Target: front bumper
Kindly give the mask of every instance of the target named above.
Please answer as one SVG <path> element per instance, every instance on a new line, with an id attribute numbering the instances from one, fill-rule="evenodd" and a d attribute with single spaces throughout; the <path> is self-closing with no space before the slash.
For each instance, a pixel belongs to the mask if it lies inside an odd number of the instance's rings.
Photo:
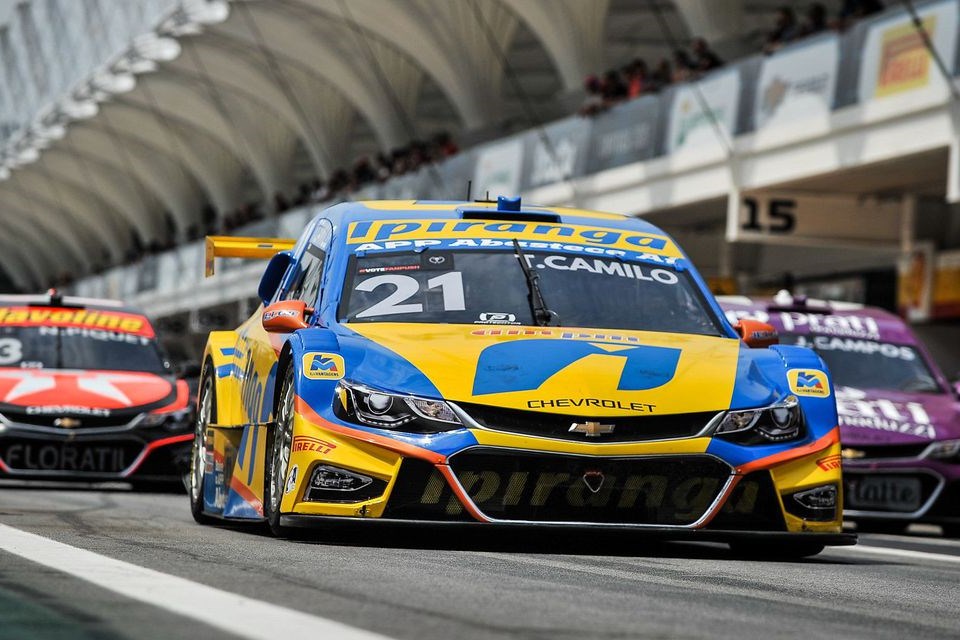
<path id="1" fill-rule="evenodd" d="M 845 461 L 843 466 L 847 503 L 844 513 L 846 517 L 855 520 L 876 520 L 941 524 L 960 522 L 960 465 L 944 461 L 920 458 L 880 459 Z M 882 495 L 899 489 L 909 495 L 892 496 Z"/>
<path id="2" fill-rule="evenodd" d="M 804 517 L 792 499 L 794 493 L 828 485 L 836 486 L 838 502 L 842 500 L 840 466 L 827 461 L 839 460 L 839 443 L 836 429 L 812 442 L 735 465 L 709 450 L 712 438 L 700 437 L 663 441 L 604 444 L 560 442 L 556 440 L 472 429 L 442 437 L 454 442 L 447 451 L 438 440 L 428 449 L 328 420 L 309 410 L 301 400 L 298 405 L 290 465 L 295 477 L 281 501 L 281 516 L 310 522 L 313 517 L 340 517 L 420 522 L 481 522 L 489 525 L 561 527 L 604 527 L 679 533 L 686 531 L 768 535 L 778 533 L 813 534 L 843 538 L 839 507 L 823 517 Z M 377 496 L 351 501 L 345 494 L 327 502 L 307 498 L 313 473 L 320 465 L 362 474 L 384 488 Z"/>
<path id="3" fill-rule="evenodd" d="M 60 434 L 44 434 L 7 426 L 0 437 L 0 473 L 5 477 L 28 480 L 41 479 L 92 482 L 115 481 L 179 482 L 188 468 L 193 437 L 192 433 L 171 433 L 163 429 L 134 430 L 113 434 L 86 434 L 79 432 Z"/>
<path id="4" fill-rule="evenodd" d="M 318 515 L 289 514 L 280 516 L 280 526 L 303 529 L 322 528 L 347 522 L 361 523 L 365 526 L 404 527 L 432 527 L 475 529 L 481 527 L 485 530 L 491 528 L 509 531 L 518 531 L 551 529 L 570 532 L 587 531 L 629 532 L 634 536 L 658 540 L 730 543 L 734 541 L 754 541 L 766 543 L 805 543 L 810 542 L 831 546 L 848 546 L 857 544 L 857 534 L 849 532 L 823 533 L 799 532 L 767 532 L 712 529 L 678 529 L 670 527 L 636 526 L 602 523 L 522 523 L 514 522 L 482 523 L 475 521 L 446 521 L 379 518 L 349 519 Z"/>

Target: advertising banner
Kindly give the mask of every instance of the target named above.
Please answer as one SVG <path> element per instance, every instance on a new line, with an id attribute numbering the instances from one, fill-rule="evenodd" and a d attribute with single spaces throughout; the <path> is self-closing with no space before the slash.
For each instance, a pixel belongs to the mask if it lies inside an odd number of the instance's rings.
<path id="1" fill-rule="evenodd" d="M 924 321 L 930 320 L 933 300 L 932 296 L 935 267 L 935 252 L 932 243 L 916 243 L 911 252 L 901 257 L 898 267 L 898 281 L 897 304 L 899 313 L 905 318 L 912 322 Z"/>
<path id="2" fill-rule="evenodd" d="M 586 173 L 590 174 L 607 169 L 650 159 L 656 156 L 658 121 L 661 111 L 661 101 L 658 96 L 648 96 L 624 104 L 594 118 L 586 156 Z"/>
<path id="3" fill-rule="evenodd" d="M 951 319 L 960 318 L 960 250 L 939 253 L 936 260 L 932 297 L 932 307 L 931 314 L 934 319 Z"/>
<path id="4" fill-rule="evenodd" d="M 836 84 L 839 59 L 839 37 L 831 34 L 825 37 L 813 39 L 807 43 L 786 49 L 764 59 L 757 87 L 754 112 L 756 130 L 779 125 L 805 129 L 805 124 L 813 120 L 826 122 L 832 107 Z"/>
<path id="5" fill-rule="evenodd" d="M 870 24 L 863 50 L 859 87 L 859 101 L 910 95 L 912 100 L 925 97 L 935 101 L 947 96 L 947 87 L 920 33 L 907 12 L 897 14 Z M 949 66 L 955 59 L 958 16 L 958 3 L 954 0 L 946 0 L 917 9 L 922 25 L 940 56 Z"/>
<path id="6" fill-rule="evenodd" d="M 586 151 L 591 131 L 590 120 L 582 118 L 568 118 L 548 125 L 542 131 L 532 130 L 523 136 L 523 166 L 521 187 L 523 191 L 563 181 L 575 176 L 582 174 L 586 159 Z"/>
<path id="7" fill-rule="evenodd" d="M 716 73 L 701 81 L 680 86 L 674 92 L 670 112 L 666 149 L 668 153 L 691 149 L 701 151 L 710 148 L 725 150 L 726 146 L 720 136 L 732 141 L 735 130 L 741 85 L 739 73 L 735 68 L 724 72 Z M 707 105 L 704 109 L 698 91 Z"/>

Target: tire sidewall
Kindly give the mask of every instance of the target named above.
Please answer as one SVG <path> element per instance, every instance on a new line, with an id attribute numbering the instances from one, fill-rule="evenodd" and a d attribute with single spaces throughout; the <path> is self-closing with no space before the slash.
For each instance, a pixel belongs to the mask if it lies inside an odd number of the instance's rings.
<path id="1" fill-rule="evenodd" d="M 276 511 L 271 506 L 272 499 L 275 452 L 279 430 L 287 427 L 279 423 L 280 413 L 280 407 L 289 386 L 293 384 L 293 366 L 288 364 L 282 368 L 278 379 L 280 390 L 274 410 L 275 423 L 269 431 L 266 439 L 267 445 L 265 453 L 263 510 L 266 523 L 271 533 L 276 536 L 284 535 L 285 529 L 280 524 L 281 509 L 279 501 Z M 288 419 L 292 421 L 292 412 Z M 292 424 L 288 428 L 293 429 Z"/>
<path id="2" fill-rule="evenodd" d="M 191 460 L 190 477 L 191 485 L 187 487 L 188 497 L 190 502 L 191 512 L 195 520 L 200 523 L 208 523 L 213 519 L 204 512 L 204 495 L 203 480 L 201 479 L 200 486 L 195 498 L 193 491 L 193 486 L 195 470 L 194 466 L 197 462 L 197 449 L 200 437 L 205 438 L 207 424 L 203 424 L 203 434 L 199 434 L 203 402 L 205 393 L 209 394 L 211 403 L 210 418 L 215 424 L 217 411 L 216 385 L 214 380 L 212 363 L 208 359 L 204 364 L 198 396 L 196 415 L 196 423 L 194 427 L 194 438 L 191 450 Z M 205 460 L 201 460 L 200 464 L 205 464 Z"/>

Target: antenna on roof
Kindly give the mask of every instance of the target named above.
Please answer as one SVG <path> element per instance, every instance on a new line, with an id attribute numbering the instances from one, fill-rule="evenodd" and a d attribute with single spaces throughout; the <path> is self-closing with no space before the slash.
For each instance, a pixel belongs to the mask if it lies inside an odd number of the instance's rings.
<path id="1" fill-rule="evenodd" d="M 467 184 L 467 186 L 466 201 L 469 202 L 471 198 L 472 186 L 472 180 L 468 179 Z"/>

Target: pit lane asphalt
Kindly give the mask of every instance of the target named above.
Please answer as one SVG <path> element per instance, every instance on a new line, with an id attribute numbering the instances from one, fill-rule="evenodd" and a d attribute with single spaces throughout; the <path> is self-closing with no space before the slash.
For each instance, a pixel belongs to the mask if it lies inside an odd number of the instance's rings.
<path id="1" fill-rule="evenodd" d="M 274 540 L 255 528 L 202 527 L 191 520 L 186 496 L 105 491 L 0 487 L 0 520 L 2 524 L 126 562 L 396 638 L 775 638 L 784 637 L 891 638 L 957 638 L 960 634 L 960 541 L 920 536 L 861 536 L 862 548 L 834 548 L 812 559 L 796 562 L 751 561 L 735 558 L 721 545 L 638 541 L 627 534 L 498 532 L 471 530 L 349 527 L 290 540 Z M 0 550 L 0 638 L 79 639 L 226 638 L 231 636 L 210 626 L 128 598 Z"/>

